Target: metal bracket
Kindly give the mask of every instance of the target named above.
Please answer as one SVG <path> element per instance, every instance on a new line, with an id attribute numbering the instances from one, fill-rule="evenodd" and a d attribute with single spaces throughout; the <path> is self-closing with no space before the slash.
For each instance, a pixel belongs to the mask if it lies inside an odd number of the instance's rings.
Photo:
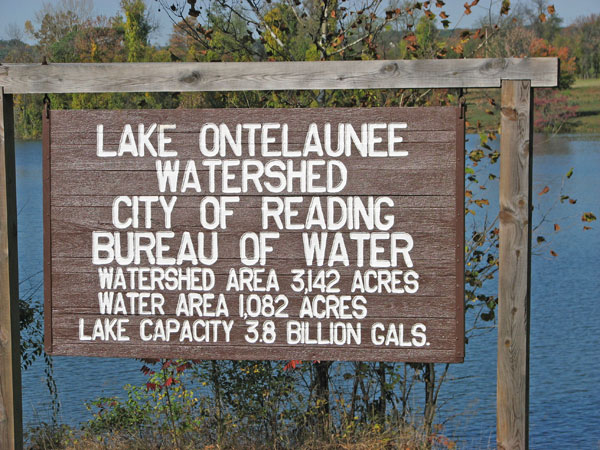
<path id="1" fill-rule="evenodd" d="M 462 120 L 466 118 L 466 108 L 467 110 L 466 100 L 464 94 L 463 88 L 460 88 L 459 91 L 458 105 L 461 109 L 459 118 Z"/>
<path id="2" fill-rule="evenodd" d="M 44 99 L 43 97 L 44 110 L 46 117 L 46 119 L 49 119 L 50 117 L 51 101 L 48 95 L 49 94 L 45 94 Z"/>

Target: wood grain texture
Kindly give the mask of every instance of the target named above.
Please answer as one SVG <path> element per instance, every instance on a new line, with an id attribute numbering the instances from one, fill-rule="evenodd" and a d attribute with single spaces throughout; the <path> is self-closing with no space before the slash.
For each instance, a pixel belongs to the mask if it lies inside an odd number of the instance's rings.
<path id="1" fill-rule="evenodd" d="M 530 256 L 531 252 L 531 201 L 532 111 L 533 100 L 530 81 L 503 81 L 502 92 L 500 171 L 500 213 L 498 307 L 497 429 L 497 444 L 499 449 L 528 449 L 529 367 Z"/>
<path id="2" fill-rule="evenodd" d="M 364 61 L 296 62 L 153 63 L 85 63 L 40 65 L 36 64 L 5 64 L 0 67 L 0 85 L 4 86 L 7 93 L 66 93 L 89 92 L 160 92 L 265 90 L 340 89 L 395 88 L 452 88 L 499 87 L 502 79 L 532 79 L 532 87 L 556 87 L 558 79 L 558 58 L 499 58 L 493 59 L 404 60 Z"/>
<path id="3" fill-rule="evenodd" d="M 306 361 L 333 360 L 339 359 L 340 349 L 328 347 L 320 348 L 301 346 L 295 347 L 291 352 L 289 347 L 275 347 L 263 346 L 256 348 L 250 355 L 246 346 L 231 346 L 226 352 L 216 352 L 214 348 L 206 346 L 174 344 L 165 345 L 160 347 L 136 344 L 129 346 L 116 354 L 114 344 L 98 343 L 92 346 L 88 344 L 59 342 L 54 349 L 54 354 L 58 356 L 80 355 L 100 357 L 105 357 L 109 354 L 113 357 L 144 358 L 152 359 L 169 358 L 180 358 L 202 360 L 285 360 L 294 359 Z M 376 349 L 372 348 L 354 348 L 344 351 L 344 360 L 353 361 L 384 361 L 437 362 L 462 363 L 464 358 L 456 356 L 454 349 L 444 350 L 428 350 L 426 354 L 414 349 L 394 349 L 380 348 Z"/>
<path id="4" fill-rule="evenodd" d="M 18 292 L 17 227 L 14 139 L 13 101 L 11 95 L 6 95 L 0 86 L 0 449 L 22 449 L 22 426 L 19 317 Z"/>
<path id="5" fill-rule="evenodd" d="M 49 104 L 45 104 L 42 119 L 42 148 L 43 152 L 42 157 L 43 187 L 43 224 L 44 280 L 44 298 L 51 298 L 52 294 L 52 245 L 51 196 L 51 156 L 50 152 L 51 142 L 51 125 Z M 44 344 L 45 350 L 48 354 L 52 353 L 52 302 L 44 301 Z"/>
<path id="6" fill-rule="evenodd" d="M 50 133 L 45 195 L 52 216 L 46 225 L 46 264 L 51 267 L 50 292 L 46 297 L 51 325 L 52 353 L 124 356 L 145 355 L 179 356 L 189 352 L 190 357 L 231 358 L 299 358 L 309 354 L 314 359 L 346 359 L 454 362 L 462 360 L 464 331 L 462 292 L 464 138 L 459 108 L 436 108 L 302 109 L 265 110 L 256 109 L 109 111 L 52 111 Z M 78 319 L 110 318 L 99 313 L 99 291 L 125 294 L 143 288 L 99 288 L 98 267 L 91 262 L 93 231 L 118 232 L 112 220 L 112 205 L 116 195 L 177 195 L 170 230 L 176 234 L 163 256 L 176 257 L 182 232 L 211 233 L 200 225 L 200 203 L 206 195 L 223 195 L 219 180 L 213 193 L 208 187 L 211 173 L 201 164 L 207 159 L 199 150 L 198 139 L 201 127 L 208 122 L 227 125 L 231 131 L 240 123 L 271 123 L 288 124 L 289 150 L 302 150 L 310 123 L 316 123 L 322 134 L 324 123 L 332 123 L 332 144 L 337 146 L 337 123 L 351 124 L 357 130 L 364 123 L 409 123 L 399 134 L 405 139 L 395 149 L 408 151 L 408 157 L 365 157 L 354 149 L 350 156 L 321 156 L 317 159 L 342 161 L 348 172 L 348 182 L 342 191 L 334 194 L 305 192 L 297 185 L 290 192 L 270 193 L 251 183 L 247 191 L 239 193 L 240 201 L 227 221 L 227 228 L 218 231 L 218 261 L 206 265 L 184 262 L 179 268 L 201 268 L 215 273 L 216 281 L 211 294 L 224 294 L 230 320 L 235 320 L 232 342 L 177 346 L 174 342 L 141 342 L 139 336 L 126 343 L 88 342 L 79 341 Z M 329 231 L 328 256 L 334 234 L 344 237 L 349 254 L 349 264 L 308 265 L 304 258 L 303 232 L 310 234 L 326 231 L 317 226 L 299 230 L 283 229 L 272 220 L 266 229 L 280 233 L 266 264 L 259 269 L 275 269 L 280 288 L 257 294 L 286 295 L 289 302 L 285 312 L 291 320 L 299 320 L 304 296 L 311 298 L 323 293 L 317 289 L 303 293 L 291 290 L 292 269 L 337 270 L 339 295 L 365 296 L 368 312 L 366 319 L 339 320 L 363 324 L 363 340 L 370 340 L 370 325 L 374 320 L 411 324 L 421 321 L 428 325 L 427 348 L 385 348 L 372 344 L 335 346 L 319 345 L 313 350 L 279 341 L 268 345 L 248 344 L 243 340 L 247 327 L 239 314 L 239 296 L 252 294 L 252 288 L 230 289 L 226 283 L 231 271 L 245 267 L 240 260 L 240 238 L 247 232 L 263 232 L 262 213 L 264 196 L 283 197 L 298 196 L 293 224 L 305 224 L 311 201 L 319 198 L 324 209 L 329 195 L 347 202 L 386 196 L 393 200 L 393 206 L 384 206 L 383 213 L 394 220 L 392 231 L 410 233 L 414 240 L 411 268 L 401 257 L 393 270 L 418 272 L 418 292 L 390 291 L 367 293 L 352 290 L 356 269 L 364 273 L 369 267 L 370 247 L 364 247 L 362 267 L 350 232 L 369 231 L 364 224 Z M 194 161 L 202 191 L 158 192 L 156 167 L 157 156 L 100 158 L 96 153 L 96 124 L 104 125 L 104 150 L 117 149 L 125 124 L 144 124 L 146 129 L 154 123 L 177 124 L 177 128 L 168 134 L 183 171 L 187 161 Z M 180 290 L 153 288 L 165 298 L 165 309 L 159 318 L 175 317 Z M 260 135 L 257 131 L 256 155 L 250 158 L 265 165 L 274 159 L 296 162 L 316 158 L 312 155 L 291 157 L 260 155 Z M 149 208 L 153 218 L 151 231 L 166 231 L 163 209 L 157 204 Z M 242 155 L 215 156 L 211 159 L 246 160 L 249 135 L 242 133 Z M 131 319 L 132 334 L 146 316 L 138 309 L 118 317 Z M 378 149 L 387 148 L 387 134 L 380 131 Z M 281 150 L 281 137 L 275 133 L 271 151 Z M 151 267 L 158 263 L 147 258 L 134 266 Z M 277 318 L 278 333 L 285 333 L 285 319 Z M 378 258 L 390 258 L 391 252 L 385 244 Z M 124 239 L 133 229 L 120 230 Z M 320 321 L 327 328 L 333 318 Z M 149 141 L 157 147 L 155 134 Z M 240 176 L 237 167 L 229 173 Z M 191 320 L 202 319 L 197 313 Z M 87 333 L 92 325 L 86 321 Z M 365 353 L 364 346 L 374 349 Z"/>

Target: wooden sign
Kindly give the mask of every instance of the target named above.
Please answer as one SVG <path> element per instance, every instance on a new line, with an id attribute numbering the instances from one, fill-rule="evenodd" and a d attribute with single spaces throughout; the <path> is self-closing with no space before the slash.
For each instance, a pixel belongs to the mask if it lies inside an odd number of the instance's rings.
<path id="1" fill-rule="evenodd" d="M 463 271 L 464 233 L 464 124 L 459 108 L 245 109 L 110 111 L 52 111 L 44 121 L 44 210 L 46 350 L 53 355 L 117 356 L 142 358 L 360 360 L 431 362 L 462 362 L 464 355 Z"/>

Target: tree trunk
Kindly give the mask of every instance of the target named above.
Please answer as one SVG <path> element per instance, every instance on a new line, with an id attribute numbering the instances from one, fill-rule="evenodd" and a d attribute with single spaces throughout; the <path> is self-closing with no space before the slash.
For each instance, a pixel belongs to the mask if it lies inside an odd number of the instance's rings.
<path id="1" fill-rule="evenodd" d="M 315 379 L 315 393 L 317 409 L 317 417 L 316 430 L 318 435 L 321 439 L 325 439 L 329 434 L 330 427 L 329 425 L 330 421 L 329 380 L 329 368 L 332 362 L 328 361 L 323 361 L 315 363 L 316 376 Z"/>
<path id="2" fill-rule="evenodd" d="M 435 387 L 435 366 L 432 362 L 425 365 L 425 371 L 424 375 L 425 381 L 425 401 L 424 424 L 425 435 L 429 437 L 432 433 L 432 428 L 436 410 Z"/>
<path id="3" fill-rule="evenodd" d="M 377 371 L 379 380 L 380 388 L 380 398 L 377 406 L 378 406 L 377 412 L 378 418 L 381 423 L 385 423 L 386 411 L 387 396 L 386 377 L 386 364 L 383 362 L 379 362 L 378 369 Z"/>

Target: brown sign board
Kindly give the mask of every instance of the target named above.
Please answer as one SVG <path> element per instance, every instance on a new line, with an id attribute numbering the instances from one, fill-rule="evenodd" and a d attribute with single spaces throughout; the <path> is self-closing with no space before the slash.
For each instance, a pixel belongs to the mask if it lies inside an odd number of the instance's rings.
<path id="1" fill-rule="evenodd" d="M 45 345 L 49 354 L 149 358 L 351 360 L 430 362 L 462 362 L 464 357 L 464 124 L 459 107 L 420 108 L 248 109 L 97 111 L 51 111 L 44 121 L 44 185 Z"/>

